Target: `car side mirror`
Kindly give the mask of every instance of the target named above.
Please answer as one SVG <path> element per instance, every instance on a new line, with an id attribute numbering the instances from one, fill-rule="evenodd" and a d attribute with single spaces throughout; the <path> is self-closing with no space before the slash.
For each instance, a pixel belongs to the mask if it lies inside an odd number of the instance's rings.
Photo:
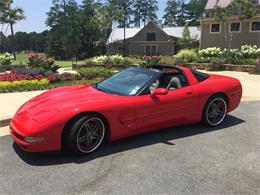
<path id="1" fill-rule="evenodd" d="M 157 88 L 151 95 L 153 96 L 166 95 L 168 94 L 168 90 L 164 88 Z"/>

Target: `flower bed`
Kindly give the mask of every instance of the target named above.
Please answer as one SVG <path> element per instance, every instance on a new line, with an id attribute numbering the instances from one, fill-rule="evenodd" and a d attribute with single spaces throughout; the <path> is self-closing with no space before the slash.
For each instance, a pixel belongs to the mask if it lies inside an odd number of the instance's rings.
<path id="1" fill-rule="evenodd" d="M 34 75 L 36 76 L 30 75 L 23 75 L 12 73 L 6 73 L 4 74 L 0 74 L 0 81 L 14 81 L 29 80 L 40 80 L 44 78 L 42 75 Z"/>
<path id="2" fill-rule="evenodd" d="M 46 88 L 46 85 L 47 87 L 49 83 L 47 79 L 43 79 L 41 80 L 24 80 L 9 82 L 11 81 L 1 81 L 0 84 L 0 93 L 12 92 L 19 91 L 27 91 L 38 90 L 42 90 Z"/>

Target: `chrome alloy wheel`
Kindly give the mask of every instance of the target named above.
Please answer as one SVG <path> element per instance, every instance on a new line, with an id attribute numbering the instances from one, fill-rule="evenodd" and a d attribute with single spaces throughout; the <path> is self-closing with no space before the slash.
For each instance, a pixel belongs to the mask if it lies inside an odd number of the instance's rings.
<path id="1" fill-rule="evenodd" d="M 78 132 L 77 137 L 77 146 L 79 150 L 83 153 L 90 153 L 97 149 L 99 147 L 103 140 L 105 135 L 105 126 L 102 120 L 98 118 L 91 118 L 89 119 L 83 123 Z"/>
<path id="2" fill-rule="evenodd" d="M 226 101 L 222 98 L 214 98 L 209 104 L 206 111 L 206 119 L 209 124 L 213 126 L 219 125 L 225 118 L 227 111 L 227 105 Z"/>

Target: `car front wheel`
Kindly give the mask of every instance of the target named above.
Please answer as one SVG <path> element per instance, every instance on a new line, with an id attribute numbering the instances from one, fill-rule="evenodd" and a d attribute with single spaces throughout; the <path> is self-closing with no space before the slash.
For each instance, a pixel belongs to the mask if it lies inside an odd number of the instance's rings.
<path id="1" fill-rule="evenodd" d="M 224 120 L 226 116 L 227 112 L 227 102 L 226 98 L 221 95 L 215 95 L 208 100 L 204 108 L 203 113 L 202 119 L 202 123 L 207 126 L 216 126 L 222 123 Z"/>
<path id="2" fill-rule="evenodd" d="M 74 153 L 79 154 L 87 154 L 91 153 L 95 151 L 100 147 L 104 140 L 106 133 L 106 126 L 103 118 L 95 114 L 89 114 L 78 119 L 68 126 L 64 135 L 63 145 L 65 145 L 65 148 Z"/>

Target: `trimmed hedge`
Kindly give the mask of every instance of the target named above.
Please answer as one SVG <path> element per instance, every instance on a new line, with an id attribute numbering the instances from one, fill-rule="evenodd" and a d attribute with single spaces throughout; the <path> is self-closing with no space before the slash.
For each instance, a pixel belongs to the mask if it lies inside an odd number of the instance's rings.
<path id="1" fill-rule="evenodd" d="M 12 92 L 17 91 L 25 91 L 40 90 L 44 89 L 48 86 L 49 82 L 47 79 L 44 79 L 40 80 L 28 80 L 14 81 L 12 82 L 8 81 L 4 81 L 0 82 L 0 93 Z"/>
<path id="2" fill-rule="evenodd" d="M 59 87 L 73 85 L 79 85 L 86 84 L 95 83 L 100 81 L 100 79 L 87 80 L 75 81 L 68 81 L 53 83 L 54 84 L 50 83 L 49 82 L 47 79 L 43 79 L 39 81 L 37 80 L 26 80 L 10 82 L 5 81 L 1 82 L 0 83 L 0 93 L 4 93 L 17 92 L 26 91 L 45 90 Z"/>

